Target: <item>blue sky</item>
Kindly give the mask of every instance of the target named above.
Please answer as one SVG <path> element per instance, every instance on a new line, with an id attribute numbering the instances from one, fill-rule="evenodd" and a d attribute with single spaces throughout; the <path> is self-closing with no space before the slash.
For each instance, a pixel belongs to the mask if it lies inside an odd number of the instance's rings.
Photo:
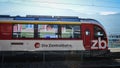
<path id="1" fill-rule="evenodd" d="M 117 33 L 120 32 L 120 22 L 119 24 L 120 20 L 120 0 L 0 0 L 0 15 L 13 15 L 11 16 L 18 15 L 24 16 L 27 15 L 44 15 L 61 16 L 77 16 L 83 18 L 92 18 L 97 20 L 101 22 L 105 28 L 108 34 L 109 32 L 113 33 Z"/>

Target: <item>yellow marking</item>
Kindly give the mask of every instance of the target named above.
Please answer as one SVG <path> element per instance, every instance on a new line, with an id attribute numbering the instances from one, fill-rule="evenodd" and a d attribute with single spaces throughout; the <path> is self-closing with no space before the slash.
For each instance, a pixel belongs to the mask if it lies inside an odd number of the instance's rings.
<path id="1" fill-rule="evenodd" d="M 81 24 L 81 22 L 71 22 L 59 21 L 25 21 L 21 20 L 17 21 L 11 20 L 4 21 L 6 20 L 1 20 L 0 23 L 5 23 L 18 24 Z"/>

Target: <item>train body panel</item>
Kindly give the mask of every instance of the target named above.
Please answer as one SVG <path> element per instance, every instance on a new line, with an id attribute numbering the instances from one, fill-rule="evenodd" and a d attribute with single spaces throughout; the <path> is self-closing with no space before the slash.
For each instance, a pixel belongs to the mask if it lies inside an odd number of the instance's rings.
<path id="1" fill-rule="evenodd" d="M 73 41 L 69 40 L 0 40 L 0 50 L 3 51 L 62 51 L 63 49 L 63 51 L 78 50 L 85 50 L 84 46 L 83 45 L 83 41 L 81 40 L 71 40 Z"/>

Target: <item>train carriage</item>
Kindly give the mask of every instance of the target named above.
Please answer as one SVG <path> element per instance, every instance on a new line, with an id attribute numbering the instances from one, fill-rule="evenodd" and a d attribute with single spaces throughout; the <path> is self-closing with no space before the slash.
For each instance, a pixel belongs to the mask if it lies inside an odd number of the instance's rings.
<path id="1" fill-rule="evenodd" d="M 35 52 L 39 54 L 41 52 L 54 53 L 58 54 L 59 53 L 64 54 L 73 52 L 76 54 L 81 54 L 81 52 L 88 54 L 87 52 L 92 53 L 95 55 L 97 54 L 98 55 L 109 52 L 108 47 L 108 41 L 106 33 L 103 26 L 97 21 L 93 19 L 84 18 L 65 16 L 42 16 L 28 15 L 24 17 L 20 16 L 14 16 L 4 15 L 0 15 L 0 51 L 1 55 L 10 55 L 24 53 L 22 52 L 29 53 L 27 52 L 31 53 Z M 89 55 L 91 55 L 90 53 Z"/>

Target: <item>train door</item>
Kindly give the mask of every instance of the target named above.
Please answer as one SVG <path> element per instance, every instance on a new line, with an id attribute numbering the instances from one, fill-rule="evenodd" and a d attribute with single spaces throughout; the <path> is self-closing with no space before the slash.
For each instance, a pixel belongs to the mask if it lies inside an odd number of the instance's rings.
<path id="1" fill-rule="evenodd" d="M 83 36 L 82 37 L 85 49 L 88 50 L 92 49 L 91 48 L 91 44 L 92 45 L 91 41 L 93 37 L 93 25 L 89 24 L 83 24 L 82 27 L 82 31 L 83 35 L 82 33 Z"/>

